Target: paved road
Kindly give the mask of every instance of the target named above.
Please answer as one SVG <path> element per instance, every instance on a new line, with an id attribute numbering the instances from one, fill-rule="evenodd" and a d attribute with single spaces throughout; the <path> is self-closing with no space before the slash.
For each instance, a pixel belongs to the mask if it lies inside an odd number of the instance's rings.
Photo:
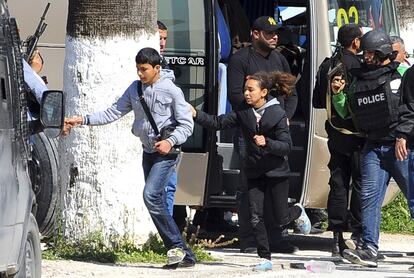
<path id="1" fill-rule="evenodd" d="M 414 236 L 402 235 L 381 235 L 381 251 L 386 257 L 385 261 L 381 261 L 377 269 L 365 268 L 331 258 L 329 250 L 329 232 L 316 236 L 293 236 L 291 241 L 302 249 L 293 255 L 273 254 L 272 260 L 274 264 L 274 270 L 266 273 L 256 273 L 251 270 L 253 265 L 259 261 L 256 254 L 241 254 L 235 249 L 216 249 L 211 251 L 212 255 L 221 261 L 210 263 L 199 263 L 192 269 L 163 270 L 160 265 L 140 264 L 118 265 L 90 263 L 69 261 L 43 261 L 42 277 L 51 278 L 72 277 L 70 278 L 101 277 L 107 278 L 112 277 L 161 277 L 170 278 L 211 277 L 220 278 L 253 277 L 348 277 L 356 278 L 361 277 L 386 277 L 391 278 L 414 277 L 414 273 L 408 271 L 409 266 L 414 265 Z M 336 265 L 336 270 L 332 273 L 310 273 L 303 269 L 292 268 L 292 263 L 302 263 L 310 260 L 333 261 Z"/>

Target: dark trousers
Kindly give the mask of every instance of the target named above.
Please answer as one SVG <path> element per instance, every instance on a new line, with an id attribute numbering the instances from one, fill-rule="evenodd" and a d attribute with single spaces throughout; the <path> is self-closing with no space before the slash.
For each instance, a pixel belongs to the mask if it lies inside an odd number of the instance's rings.
<path id="1" fill-rule="evenodd" d="M 288 177 L 270 177 L 262 176 L 255 179 L 248 179 L 248 193 L 250 206 L 251 220 L 250 220 L 256 241 L 258 255 L 262 258 L 271 259 L 271 252 L 269 246 L 268 232 L 270 233 L 276 230 L 280 230 L 288 224 L 299 217 L 301 213 L 301 209 L 296 206 L 289 208 L 288 205 L 289 183 Z"/>
<path id="2" fill-rule="evenodd" d="M 361 157 L 361 153 L 363 145 L 363 140 L 352 135 L 337 134 L 340 132 L 330 130 L 329 135 L 328 146 L 330 153 L 330 160 L 328 164 L 330 171 L 330 177 L 329 181 L 330 189 L 327 206 L 328 212 L 328 219 L 329 225 L 327 229 L 336 232 L 340 232 L 349 230 L 349 221 L 354 235 L 361 235 L 362 231 L 361 216 L 361 172 L 360 167 Z M 349 191 L 352 187 L 352 192 L 349 201 Z M 349 203 L 349 212 L 348 210 Z"/>
<path id="3" fill-rule="evenodd" d="M 240 164 L 239 167 L 240 168 L 239 181 L 237 188 L 236 197 L 237 203 L 238 223 L 239 225 L 238 234 L 240 245 L 240 249 L 242 250 L 249 247 L 253 247 L 256 245 L 251 224 L 250 222 L 249 197 L 248 192 L 247 179 L 243 170 L 243 162 L 246 155 L 246 145 L 241 133 L 241 129 L 236 129 L 235 133 L 233 138 L 234 148 L 239 157 Z"/>

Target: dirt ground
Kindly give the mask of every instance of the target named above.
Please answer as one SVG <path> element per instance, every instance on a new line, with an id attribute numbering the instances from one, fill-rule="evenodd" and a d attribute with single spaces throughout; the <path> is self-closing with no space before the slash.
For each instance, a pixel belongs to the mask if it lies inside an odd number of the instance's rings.
<path id="1" fill-rule="evenodd" d="M 274 264 L 274 271 L 263 273 L 252 272 L 252 266 L 260 261 L 256 254 L 242 254 L 236 249 L 215 249 L 210 251 L 212 255 L 221 261 L 210 263 L 199 263 L 193 268 L 173 270 L 163 270 L 161 264 L 136 264 L 120 265 L 67 261 L 55 261 L 43 260 L 42 271 L 42 277 L 49 278 L 58 278 L 69 277 L 73 278 L 100 277 L 106 278 L 113 277 L 163 277 L 167 278 L 182 277 L 209 277 L 224 278 L 247 277 L 343 277 L 414 277 L 414 272 L 408 272 L 409 265 L 414 265 L 414 235 L 381 234 L 380 251 L 386 256 L 386 260 L 379 263 L 379 267 L 375 269 L 363 268 L 331 257 L 329 250 L 330 242 L 330 232 L 319 235 L 305 236 L 291 236 L 291 242 L 299 247 L 300 251 L 292 255 L 280 254 L 273 254 L 272 260 Z M 310 260 L 333 261 L 336 265 L 335 273 L 310 273 L 303 269 L 293 269 L 291 263 L 302 263 Z"/>

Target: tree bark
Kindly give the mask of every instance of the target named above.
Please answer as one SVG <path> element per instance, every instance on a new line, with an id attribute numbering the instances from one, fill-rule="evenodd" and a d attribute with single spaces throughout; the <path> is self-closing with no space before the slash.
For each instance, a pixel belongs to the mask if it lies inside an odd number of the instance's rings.
<path id="1" fill-rule="evenodd" d="M 98 0 L 70 0 L 68 8 L 67 34 L 72 37 L 86 36 L 89 37 L 109 37 L 113 35 L 122 35 L 129 36 L 137 34 L 142 30 L 145 30 L 154 33 L 157 31 L 156 24 L 156 2 L 153 0 L 133 1 L 129 0 L 104 1 Z"/>
<path id="2" fill-rule="evenodd" d="M 114 123 L 98 127 L 80 127 L 73 129 L 70 136 L 62 140 L 59 148 L 61 161 L 60 170 L 60 183 L 62 187 L 64 232 L 67 237 L 77 238 L 96 231 L 101 232 L 109 239 L 127 236 L 141 242 L 147 238 L 148 233 L 155 230 L 142 199 L 144 181 L 141 165 L 142 148 L 139 139 L 131 134 L 133 112 Z M 135 63 L 135 56 L 140 48 L 149 46 L 158 49 L 159 45 L 156 23 L 156 0 L 69 0 L 69 6 L 67 24 L 66 50 L 64 70 L 64 90 L 66 94 L 68 116 L 85 114 L 109 107 L 137 77 Z"/>

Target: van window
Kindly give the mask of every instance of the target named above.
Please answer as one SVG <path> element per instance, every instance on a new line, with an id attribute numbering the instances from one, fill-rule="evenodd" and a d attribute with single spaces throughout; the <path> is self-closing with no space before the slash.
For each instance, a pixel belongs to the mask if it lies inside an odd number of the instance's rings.
<path id="1" fill-rule="evenodd" d="M 176 79 L 176 84 L 183 90 L 186 100 L 196 107 L 202 109 L 206 100 L 205 89 L 206 75 L 206 36 L 204 0 L 158 0 L 158 20 L 162 21 L 167 27 L 168 31 L 168 36 L 165 54 L 165 57 L 169 64 L 169 67 L 174 71 Z M 203 149 L 203 130 L 200 126 L 196 125 L 192 136 L 186 142 L 183 147 L 187 151 Z"/>
<path id="2" fill-rule="evenodd" d="M 331 32 L 331 43 L 334 44 L 336 43 L 338 29 L 343 25 L 349 23 L 356 23 L 361 25 L 365 33 L 373 29 L 384 29 L 388 34 L 393 35 L 398 34 L 398 29 L 395 18 L 395 11 L 392 0 L 382 0 L 384 1 L 376 0 L 357 0 L 351 1 L 329 0 L 328 14 Z"/>
<path id="3" fill-rule="evenodd" d="M 195 0 L 190 1 L 186 0 L 158 0 L 158 18 L 168 27 L 168 36 L 167 51 L 172 50 L 175 52 L 184 52 L 188 53 L 189 51 L 195 54 L 205 54 L 205 31 L 204 6 L 203 1 Z"/>

